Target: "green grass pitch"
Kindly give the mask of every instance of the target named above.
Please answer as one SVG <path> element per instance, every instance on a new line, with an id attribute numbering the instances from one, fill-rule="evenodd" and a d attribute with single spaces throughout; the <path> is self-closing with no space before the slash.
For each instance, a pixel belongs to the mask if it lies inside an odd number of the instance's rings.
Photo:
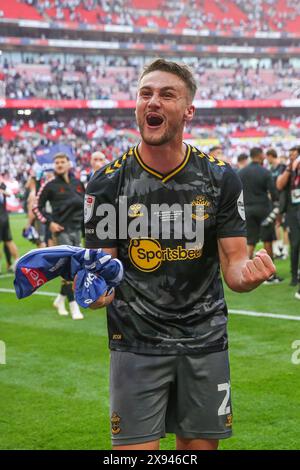
<path id="1" fill-rule="evenodd" d="M 59 317 L 52 307 L 54 297 L 37 294 L 19 302 L 13 293 L 5 293 L 2 289 L 12 289 L 13 278 L 2 275 L 0 279 L 0 340 L 6 347 L 6 364 L 0 364 L 0 449 L 110 449 L 108 373 L 109 357 L 107 342 L 105 310 L 86 311 L 84 321 L 72 321 L 70 317 Z M 232 393 L 234 417 L 234 437 L 220 443 L 220 449 L 300 449 L 299 429 L 300 411 L 300 366 L 291 362 L 293 341 L 300 340 L 300 322 L 290 320 L 244 316 L 231 314 L 229 321 Z M 288 286 L 289 278 L 289 262 L 280 260 L 277 264 L 279 274 L 286 279 L 281 285 L 263 286 L 249 294 L 236 294 L 226 290 L 228 308 L 300 316 L 300 302 L 293 298 L 295 289 Z M 21 237 L 21 230 L 25 223 L 24 216 L 11 216 L 11 224 L 15 240 L 23 254 L 34 247 Z M 59 281 L 55 280 L 40 290 L 45 293 L 58 292 Z M 162 440 L 161 449 L 172 449 L 174 445 L 173 435 Z M 5 266 L 2 260 L 2 270 L 5 275 Z"/>

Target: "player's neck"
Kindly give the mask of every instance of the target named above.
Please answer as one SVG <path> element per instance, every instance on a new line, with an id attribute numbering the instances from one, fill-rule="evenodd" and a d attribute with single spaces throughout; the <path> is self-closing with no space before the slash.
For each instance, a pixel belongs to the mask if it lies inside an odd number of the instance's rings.
<path id="1" fill-rule="evenodd" d="M 167 174 L 179 166 L 183 161 L 185 157 L 187 149 L 186 145 L 182 141 L 177 145 L 171 144 L 167 144 L 159 146 L 153 146 L 149 145 L 142 141 L 138 147 L 139 154 L 144 163 L 151 168 L 163 174 Z"/>

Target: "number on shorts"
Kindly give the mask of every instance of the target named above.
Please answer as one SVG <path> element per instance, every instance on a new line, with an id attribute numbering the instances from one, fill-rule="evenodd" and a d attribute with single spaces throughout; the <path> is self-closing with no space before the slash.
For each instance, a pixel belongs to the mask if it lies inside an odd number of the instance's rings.
<path id="1" fill-rule="evenodd" d="M 218 384 L 218 391 L 226 391 L 225 397 L 224 398 L 218 410 L 218 416 L 222 416 L 225 415 L 230 414 L 231 410 L 230 405 L 228 405 L 230 397 L 230 383 L 221 383 L 223 384 Z"/>

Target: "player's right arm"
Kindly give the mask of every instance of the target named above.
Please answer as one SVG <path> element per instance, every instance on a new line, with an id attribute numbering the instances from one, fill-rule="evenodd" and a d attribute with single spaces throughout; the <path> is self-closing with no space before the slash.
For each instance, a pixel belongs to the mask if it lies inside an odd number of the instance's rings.
<path id="1" fill-rule="evenodd" d="M 37 219 L 44 224 L 48 222 L 51 233 L 55 233 L 63 231 L 64 227 L 54 221 L 53 220 L 52 214 L 46 211 L 46 205 L 47 201 L 51 201 L 52 198 L 51 183 L 52 180 L 49 180 L 42 186 L 38 192 L 35 205 L 33 208 L 33 212 Z"/>
<path id="2" fill-rule="evenodd" d="M 105 219 L 107 212 L 101 210 L 104 204 L 107 210 L 110 206 L 113 213 L 116 203 L 116 191 L 117 185 L 116 178 L 107 178 L 104 170 L 90 181 L 86 189 L 84 211 L 85 237 L 85 242 L 86 248 L 90 248 L 94 249 L 101 248 L 115 259 L 118 255 L 118 248 L 117 250 L 118 241 L 116 235 L 117 214 L 115 210 L 116 217 L 111 218 L 107 232 L 103 232 L 101 222 Z M 89 305 L 89 308 L 94 309 L 102 308 L 110 304 L 114 298 L 114 292 L 109 295 L 104 294 L 97 299 L 97 301 Z"/>
<path id="3" fill-rule="evenodd" d="M 113 294 L 107 295 L 105 294 L 101 296 L 93 303 L 89 305 L 89 308 L 94 309 L 98 309 L 107 306 L 113 301 L 115 294 L 114 289 L 112 293 Z M 106 253 L 111 254 L 112 258 L 116 258 L 118 254 L 117 249 L 118 248 L 106 248 L 104 247 L 103 249 Z"/>
<path id="4" fill-rule="evenodd" d="M 33 212 L 40 222 L 44 223 L 53 221 L 52 220 L 52 218 L 51 214 L 47 213 L 45 208 L 46 206 L 47 201 L 51 201 L 51 192 L 49 186 L 50 180 L 40 187 L 40 188 L 37 194 L 35 203 L 33 207 Z"/>

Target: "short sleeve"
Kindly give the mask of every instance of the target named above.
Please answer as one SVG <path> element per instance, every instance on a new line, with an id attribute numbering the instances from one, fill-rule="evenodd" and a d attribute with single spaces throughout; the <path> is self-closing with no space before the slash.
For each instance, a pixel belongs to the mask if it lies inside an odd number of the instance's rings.
<path id="1" fill-rule="evenodd" d="M 118 216 L 118 207 L 117 194 L 118 180 L 117 175 L 106 175 L 104 170 L 95 174 L 86 189 L 84 207 L 85 242 L 87 248 L 112 248 L 117 246 Z"/>
<path id="2" fill-rule="evenodd" d="M 234 172 L 230 166 L 227 166 L 224 172 L 222 183 L 220 199 L 217 215 L 217 238 L 240 237 L 238 236 L 246 237 L 247 233 L 246 228 L 246 222 L 243 195 L 243 190 L 241 181 L 238 175 Z"/>

